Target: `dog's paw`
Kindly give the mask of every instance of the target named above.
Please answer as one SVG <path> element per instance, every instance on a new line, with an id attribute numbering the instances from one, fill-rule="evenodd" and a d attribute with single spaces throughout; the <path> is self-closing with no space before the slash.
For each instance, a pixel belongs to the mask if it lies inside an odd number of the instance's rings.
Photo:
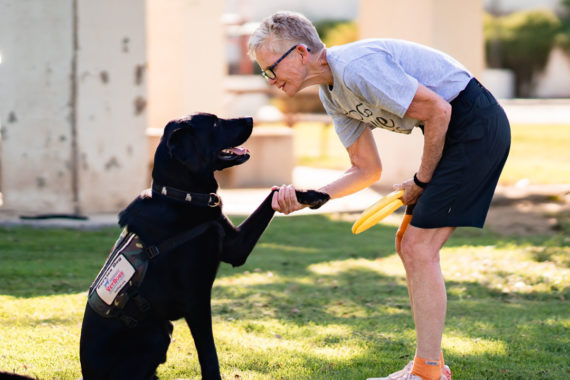
<path id="1" fill-rule="evenodd" d="M 324 205 L 329 199 L 330 201 L 330 196 L 326 193 L 314 190 L 296 190 L 296 195 L 299 203 L 307 205 L 312 209 L 317 209 Z"/>

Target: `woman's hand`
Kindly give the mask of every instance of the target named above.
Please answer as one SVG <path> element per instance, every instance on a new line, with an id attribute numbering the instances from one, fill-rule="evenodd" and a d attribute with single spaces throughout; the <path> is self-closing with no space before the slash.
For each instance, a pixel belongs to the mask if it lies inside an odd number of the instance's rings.
<path id="1" fill-rule="evenodd" d="M 408 205 L 417 203 L 417 201 L 423 192 L 422 188 L 416 185 L 413 179 L 409 179 L 401 184 L 395 184 L 393 187 L 394 190 L 404 189 L 404 194 L 402 198 L 404 204 Z"/>
<path id="2" fill-rule="evenodd" d="M 272 190 L 279 190 L 274 193 L 272 200 L 272 208 L 276 211 L 280 212 L 286 215 L 299 210 L 307 206 L 299 203 L 296 196 L 295 189 L 292 185 L 283 185 L 280 187 L 274 186 Z"/>

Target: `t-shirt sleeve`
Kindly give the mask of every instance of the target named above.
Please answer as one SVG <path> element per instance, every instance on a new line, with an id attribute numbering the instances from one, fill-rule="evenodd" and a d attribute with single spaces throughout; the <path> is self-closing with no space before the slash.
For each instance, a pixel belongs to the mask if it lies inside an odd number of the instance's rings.
<path id="1" fill-rule="evenodd" d="M 367 126 L 366 124 L 362 122 L 355 119 L 349 118 L 345 116 L 337 117 L 333 116 L 332 118 L 334 123 L 335 131 L 344 147 L 347 148 L 355 142 L 356 140 L 362 133 Z"/>
<path id="2" fill-rule="evenodd" d="M 343 75 L 343 79 L 347 87 L 353 92 L 368 102 L 396 115 L 403 118 L 416 93 L 419 83 L 415 78 L 407 74 L 399 63 L 394 60 L 391 54 L 387 52 L 378 52 L 365 55 L 351 62 L 346 68 Z"/>
<path id="3" fill-rule="evenodd" d="M 348 117 L 339 111 L 339 107 L 334 104 L 328 96 L 327 97 L 321 89 L 319 92 L 319 96 L 325 110 L 332 119 L 334 124 L 335 131 L 344 147 L 347 148 L 355 142 L 356 140 L 362 133 L 367 126 L 366 124 L 358 120 Z"/>

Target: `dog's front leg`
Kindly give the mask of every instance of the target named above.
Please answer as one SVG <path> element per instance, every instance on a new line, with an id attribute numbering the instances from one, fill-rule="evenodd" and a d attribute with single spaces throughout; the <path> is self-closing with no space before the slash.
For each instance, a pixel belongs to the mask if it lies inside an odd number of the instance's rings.
<path id="1" fill-rule="evenodd" d="M 236 228 L 226 217 L 224 220 L 224 227 L 226 234 L 223 244 L 222 261 L 229 263 L 235 266 L 243 265 L 259 239 L 271 220 L 275 212 L 271 206 L 272 197 L 274 192 L 273 190 L 269 195 L 253 213 Z"/>
<path id="2" fill-rule="evenodd" d="M 274 189 L 255 211 L 244 221 L 236 228 L 226 217 L 224 220 L 224 227 L 226 235 L 224 240 L 222 256 L 222 261 L 229 263 L 235 266 L 243 265 L 259 239 L 271 220 L 275 212 L 271 206 L 273 194 L 278 190 Z M 325 193 L 313 190 L 307 190 L 305 191 L 296 191 L 296 195 L 299 202 L 307 205 L 313 209 L 319 208 L 330 199 L 329 195 Z"/>
<path id="3" fill-rule="evenodd" d="M 213 336 L 211 316 L 211 308 L 209 302 L 208 305 L 203 305 L 195 308 L 193 312 L 185 318 L 193 337 L 197 351 L 199 361 L 203 380 L 217 380 L 221 379 L 219 363 Z"/>

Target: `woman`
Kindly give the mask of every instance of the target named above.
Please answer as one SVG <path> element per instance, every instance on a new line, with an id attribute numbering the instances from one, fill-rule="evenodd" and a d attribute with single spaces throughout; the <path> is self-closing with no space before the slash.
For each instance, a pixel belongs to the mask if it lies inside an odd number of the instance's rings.
<path id="1" fill-rule="evenodd" d="M 412 178 L 393 187 L 404 190 L 403 200 L 406 205 L 415 204 L 411 224 L 396 247 L 405 268 L 410 301 L 415 324 L 417 343 L 415 358 L 402 370 L 383 379 L 411 379 L 438 380 L 451 379 L 451 371 L 444 365 L 441 342 L 446 312 L 446 290 L 439 263 L 439 251 L 457 227 L 466 226 L 482 227 L 496 186 L 510 148 L 510 128 L 505 113 L 492 95 L 455 59 L 434 49 L 407 41 L 384 39 L 369 39 L 330 48 L 325 47 L 312 23 L 303 15 L 292 12 L 277 12 L 264 20 L 251 36 L 248 47 L 250 56 L 257 61 L 269 83 L 292 96 L 307 86 L 320 85 L 319 96 L 326 111 L 333 119 L 335 130 L 349 155 L 351 166 L 341 177 L 319 189 L 333 199 L 355 193 L 380 179 L 382 167 L 371 129 L 377 127 L 408 135 L 414 127 L 420 127 L 425 135 L 421 163 Z M 273 209 L 287 214 L 303 208 L 296 200 L 293 185 L 282 186 L 273 199 Z"/>

